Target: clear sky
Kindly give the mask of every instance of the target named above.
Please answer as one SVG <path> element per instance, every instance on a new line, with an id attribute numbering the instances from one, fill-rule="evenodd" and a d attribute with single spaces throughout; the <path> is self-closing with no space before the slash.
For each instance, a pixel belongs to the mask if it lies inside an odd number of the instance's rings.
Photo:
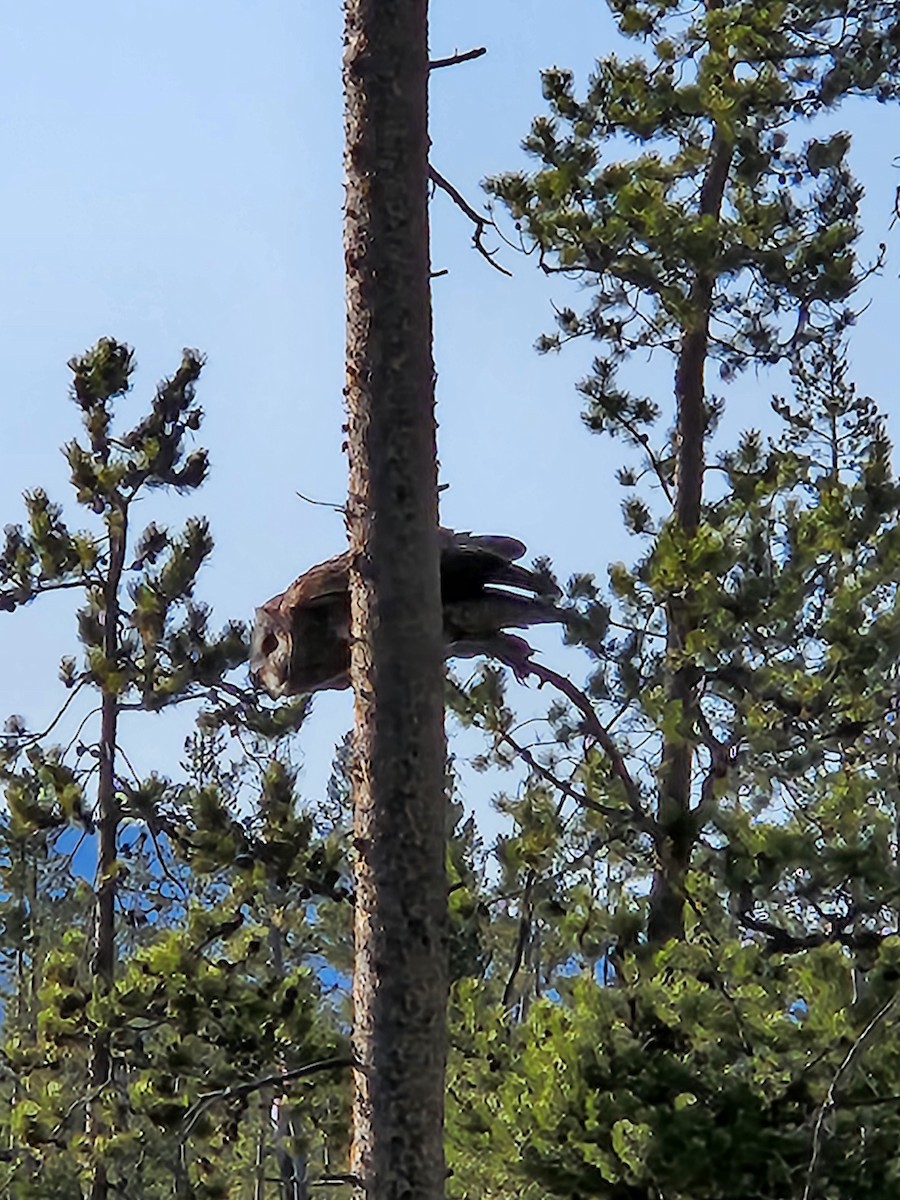
<path id="1" fill-rule="evenodd" d="M 67 359 L 106 334 L 134 345 L 140 366 L 133 413 L 190 344 L 209 355 L 199 395 L 208 414 L 200 439 L 212 451 L 211 481 L 195 496 L 146 507 L 146 517 L 175 522 L 196 511 L 208 514 L 218 547 L 197 591 L 221 620 L 243 617 L 312 563 L 343 548 L 340 515 L 301 503 L 294 492 L 341 503 L 347 483 L 341 446 L 343 353 L 341 15 L 337 0 L 35 0 L 7 9 L 0 49 L 0 161 L 0 287 L 5 298 L 0 335 L 0 524 L 21 519 L 20 491 L 40 484 L 64 501 L 77 526 L 59 446 L 78 429 L 78 411 L 67 399 Z M 543 279 L 531 260 L 500 251 L 514 279 L 494 273 L 470 248 L 471 228 L 440 193 L 433 203 L 433 264 L 450 273 L 434 282 L 441 463 L 444 522 L 458 528 L 520 535 L 534 554 L 550 553 L 562 574 L 591 569 L 602 577 L 609 561 L 635 553 L 620 527 L 617 447 L 584 431 L 573 386 L 590 360 L 590 346 L 539 359 L 531 350 L 536 334 L 552 325 L 551 301 L 571 297 L 563 281 Z M 603 0 L 432 0 L 432 55 L 484 45 L 488 56 L 432 77 L 432 162 L 478 206 L 485 175 L 521 164 L 520 141 L 541 105 L 539 70 L 553 64 L 572 67 L 581 84 L 615 37 Z M 55 678 L 59 656 L 73 650 L 72 597 L 63 593 L 0 619 L 0 716 L 19 711 L 33 728 L 50 718 L 63 693 Z M 871 247 L 885 238 L 898 178 L 891 159 L 900 152 L 900 118 L 897 109 L 848 109 L 835 124 L 854 130 L 854 166 L 866 185 Z M 897 254 L 893 253 L 853 344 L 857 381 L 894 414 L 893 433 L 900 435 L 897 399 Z M 335 740 L 350 721 L 349 696 L 322 696 L 303 737 L 308 791 L 322 787 Z M 142 769 L 174 770 L 184 723 L 170 716 L 135 719 L 125 745 Z M 765 422 L 770 383 L 751 377 L 738 383 L 728 424 L 731 429 Z M 539 639 L 563 669 L 571 660 L 544 630 Z M 668 396 L 671 378 L 663 369 L 649 377 Z"/>

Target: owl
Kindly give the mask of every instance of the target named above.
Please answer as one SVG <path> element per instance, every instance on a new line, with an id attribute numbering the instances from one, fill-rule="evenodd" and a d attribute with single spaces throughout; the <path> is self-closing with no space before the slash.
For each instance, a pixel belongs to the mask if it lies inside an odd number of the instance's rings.
<path id="1" fill-rule="evenodd" d="M 524 639 L 508 633 L 508 629 L 564 620 L 564 613 L 555 603 L 559 590 L 537 574 L 517 564 L 527 548 L 516 538 L 476 534 L 439 530 L 442 613 L 446 657 L 490 656 L 510 666 L 523 678 L 532 649 Z M 251 645 L 250 672 L 255 685 L 277 698 L 329 689 L 343 689 L 349 685 L 350 645 L 349 551 L 309 568 L 287 588 L 257 609 Z"/>

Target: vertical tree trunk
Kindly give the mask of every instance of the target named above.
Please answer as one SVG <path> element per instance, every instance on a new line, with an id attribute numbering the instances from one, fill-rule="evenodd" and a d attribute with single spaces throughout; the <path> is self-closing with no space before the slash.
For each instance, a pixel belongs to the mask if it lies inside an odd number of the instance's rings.
<path id="1" fill-rule="evenodd" d="M 275 1095 L 269 1107 L 270 1120 L 272 1124 L 274 1154 L 278 1165 L 280 1189 L 279 1194 L 280 1200 L 309 1200 L 309 1177 L 307 1153 L 302 1140 L 298 1137 L 293 1106 L 285 1090 Z M 268 930 L 268 939 L 274 976 L 281 982 L 284 977 L 284 938 L 281 928 L 271 921 Z M 282 889 L 271 887 L 267 899 L 272 906 L 282 906 L 288 902 Z M 284 1064 L 279 1061 L 278 1067 L 284 1070 Z"/>
<path id="2" fill-rule="evenodd" d="M 356 867 L 356 967 L 354 981 L 354 1051 L 360 1065 L 355 1075 L 353 1169 L 365 1194 L 375 1200 L 438 1200 L 443 1194 L 445 1172 L 442 1133 L 447 988 L 443 688 L 427 204 L 427 0 L 346 0 L 344 76 L 346 135 L 347 402 L 349 411 L 352 666 L 357 731 L 353 767 Z"/>
<path id="3" fill-rule="evenodd" d="M 663 748 L 657 814 L 660 836 L 657 847 L 658 859 L 651 890 L 648 923 L 648 941 L 653 947 L 684 936 L 684 883 L 697 833 L 691 815 L 694 750 L 692 732 L 697 696 L 697 673 L 689 664 L 672 672 L 668 687 L 668 699 L 679 704 L 682 717 L 678 736 L 668 740 Z M 715 282 L 713 274 L 698 273 L 691 289 L 691 324 L 684 332 L 677 367 L 675 384 L 677 421 L 675 520 L 685 534 L 692 537 L 700 524 L 705 462 L 705 440 L 707 421 L 704 378 L 708 349 L 710 316 Z M 730 143 L 716 132 L 710 145 L 708 166 L 701 191 L 698 215 L 719 217 L 733 153 Z M 682 598 L 672 599 L 667 608 L 667 649 L 674 654 L 682 649 L 692 628 L 688 606 Z"/>
<path id="4" fill-rule="evenodd" d="M 115 912 L 117 885 L 115 870 L 117 855 L 119 816 L 115 779 L 119 701 L 118 695 L 104 687 L 101 704 L 97 810 L 98 848 L 97 887 L 94 918 L 94 941 L 92 961 L 92 977 L 95 996 L 108 994 L 113 987 L 115 962 Z M 115 662 L 119 645 L 119 590 L 124 564 L 127 538 L 125 513 L 121 508 L 109 516 L 110 563 L 105 592 L 104 633 L 104 654 L 108 664 Z M 86 1114 L 88 1136 L 93 1142 L 106 1131 L 101 1092 L 112 1074 L 109 1031 L 101 1026 L 93 1036 L 90 1051 L 88 1087 L 91 1098 Z M 108 1177 L 101 1157 L 95 1163 L 89 1195 L 90 1200 L 106 1200 L 108 1193 Z"/>

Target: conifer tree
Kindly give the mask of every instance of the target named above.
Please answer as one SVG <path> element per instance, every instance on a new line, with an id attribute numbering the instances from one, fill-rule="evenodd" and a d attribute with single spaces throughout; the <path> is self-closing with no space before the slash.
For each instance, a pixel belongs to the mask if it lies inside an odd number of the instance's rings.
<path id="1" fill-rule="evenodd" d="M 132 528 L 135 505 L 153 489 L 195 490 L 206 474 L 206 454 L 186 444 L 203 417 L 193 395 L 202 360 L 188 351 L 174 377 L 160 384 L 147 415 L 122 432 L 113 407 L 125 404 L 134 367 L 130 348 L 106 339 L 73 362 L 73 392 L 89 436 L 64 447 L 76 494 L 100 528 L 75 534 L 43 491 L 27 494 L 29 527 L 7 526 L 0 573 L 0 607 L 11 612 L 48 591 L 75 590 L 85 597 L 77 618 L 82 655 L 65 658 L 60 671 L 68 700 L 45 731 L 31 731 L 20 716 L 7 722 L 0 765 L 9 813 L 0 854 L 0 918 L 9 941 L 3 1050 L 4 1193 L 14 1199 L 123 1191 L 148 1197 L 215 1196 L 244 1186 L 256 1165 L 258 1198 L 272 1193 L 270 1149 L 288 1161 L 267 1114 L 276 1099 L 283 1110 L 308 1092 L 307 1075 L 325 1073 L 314 1100 L 286 1124 L 312 1155 L 316 1176 L 346 1169 L 346 1103 L 339 1032 L 318 978 L 332 928 L 346 940 L 349 884 L 343 833 L 322 825 L 297 797 L 284 739 L 298 729 L 310 707 L 305 697 L 271 709 L 225 677 L 246 660 L 246 632 L 237 622 L 211 637 L 208 610 L 194 598 L 195 578 L 212 545 L 205 520 L 193 518 L 178 536 L 151 521 L 141 532 Z M 119 719 L 126 710 L 150 722 L 161 709 L 192 699 L 201 703 L 199 729 L 188 742 L 182 783 L 160 769 L 138 779 L 122 742 Z M 94 888 L 72 873 L 72 860 L 95 844 L 100 859 Z M 279 1188 L 286 1196 L 307 1185 L 293 1170 Z M 73 720 L 75 734 L 61 747 L 51 737 Z M 84 715 L 77 705 L 93 693 L 98 703 Z"/>
<path id="2" fill-rule="evenodd" d="M 73 440 L 64 448 L 77 501 L 95 517 L 96 530 L 72 533 L 59 507 L 39 488 L 25 495 L 29 527 L 7 526 L 0 562 L 0 607 L 10 612 L 48 592 L 74 588 L 83 594 L 77 622 L 82 658 L 65 658 L 59 671 L 72 699 L 84 690 L 99 699 L 99 729 L 93 738 L 84 730 L 67 752 L 32 733 L 16 718 L 9 723 L 3 753 L 3 771 L 12 819 L 29 828 L 74 820 L 96 835 L 97 851 L 89 977 L 81 1001 L 91 1031 L 87 1080 L 82 1105 L 86 1118 L 86 1195 L 101 1200 L 109 1193 L 108 1151 L 116 1138 L 111 1124 L 117 1087 L 108 1016 L 116 969 L 117 898 L 122 867 L 120 856 L 122 820 L 135 813 L 123 788 L 119 736 L 120 713 L 135 708 L 153 712 L 208 689 L 247 657 L 244 631 L 232 624 L 218 638 L 208 635 L 208 610 L 193 599 L 194 578 L 213 547 L 206 521 L 192 518 L 178 536 L 152 522 L 139 533 L 132 528 L 135 502 L 154 489 L 195 490 L 207 473 L 207 452 L 187 446 L 203 417 L 194 395 L 203 360 L 187 350 L 177 372 L 159 385 L 148 412 L 135 425 L 119 431 L 113 407 L 130 389 L 135 362 L 130 348 L 107 338 L 69 364 L 73 374 L 72 397 L 81 412 L 87 441 Z"/>
<path id="3" fill-rule="evenodd" d="M 834 126 L 833 111 L 850 95 L 885 102 L 896 98 L 900 76 L 900 27 L 893 6 L 870 0 L 847 7 L 817 0 L 789 4 L 689 5 L 650 1 L 611 5 L 622 34 L 645 44 L 645 56 L 602 58 L 583 98 L 577 97 L 571 73 L 553 68 L 543 74 L 550 115 L 537 118 L 524 146 L 540 162 L 536 172 L 504 174 L 490 183 L 538 251 L 542 268 L 588 281 L 594 295 L 586 311 L 562 310 L 557 331 L 541 340 L 544 351 L 585 336 L 601 347 L 591 375 L 580 384 L 588 427 L 621 438 L 640 453 L 639 467 L 623 469 L 626 521 L 637 534 L 650 533 L 661 519 L 659 538 L 641 569 L 650 590 L 637 597 L 630 573 L 613 573 L 613 587 L 623 601 L 648 613 L 654 628 L 641 633 L 641 616 L 631 640 L 603 651 L 595 683 L 599 692 L 617 690 L 617 675 L 633 698 L 634 639 L 664 638 L 666 650 L 639 686 L 654 697 L 658 746 L 652 799 L 625 783 L 632 805 L 649 802 L 655 858 L 647 931 L 654 946 L 685 933 L 684 879 L 710 806 L 697 803 L 700 789 L 710 796 L 729 776 L 741 736 L 735 729 L 723 741 L 711 735 L 701 701 L 710 689 L 705 648 L 722 616 L 697 589 L 709 569 L 722 581 L 726 564 L 710 564 L 709 445 L 725 398 L 711 390 L 710 371 L 716 366 L 724 386 L 740 371 L 794 362 L 808 348 L 847 329 L 854 320 L 853 298 L 871 269 L 857 261 L 860 189 L 849 168 L 850 136 Z M 673 403 L 633 393 L 618 383 L 619 373 L 637 351 L 663 356 L 673 364 Z M 577 593 L 590 610 L 585 636 L 603 635 L 603 609 L 592 605 L 586 580 Z M 657 482 L 655 513 L 631 488 L 641 472 Z M 616 159 L 606 152 L 631 143 L 634 153 Z"/>
<path id="4" fill-rule="evenodd" d="M 569 73 L 554 68 L 543 76 L 550 114 L 536 121 L 525 147 L 540 160 L 535 170 L 496 177 L 489 188 L 507 204 L 546 272 L 572 275 L 592 288 L 587 311 L 562 310 L 544 351 L 585 336 L 600 348 L 592 373 L 581 385 L 588 428 L 620 437 L 633 453 L 620 472 L 625 520 L 640 546 L 632 565 L 611 564 L 608 590 L 586 572 L 570 581 L 570 636 L 594 658 L 586 689 L 540 667 L 534 675 L 561 693 L 548 715 L 557 743 L 549 751 L 524 741 L 495 672 L 453 697 L 459 716 L 489 732 L 495 760 L 526 762 L 530 793 L 514 810 L 521 826 L 503 847 L 506 878 L 490 909 L 508 915 L 503 970 L 456 989 L 451 1067 L 450 1158 L 458 1195 L 767 1197 L 886 1196 L 894 1189 L 897 980 L 896 664 L 900 623 L 897 489 L 883 417 L 851 383 L 845 362 L 863 284 L 874 266 L 858 260 L 860 188 L 849 167 L 851 141 L 834 115 L 848 96 L 886 103 L 897 98 L 900 22 L 892 5 L 612 3 L 622 33 L 644 43 L 640 57 L 604 56 L 582 97 Z M 736 445 L 716 435 L 734 376 L 752 368 L 766 402 L 766 368 L 774 372 L 774 433 L 763 435 L 754 411 Z M 672 400 L 635 393 L 623 381 L 634 354 L 648 352 L 672 364 Z M 533 999 L 503 989 L 518 959 L 512 917 L 530 944 L 550 936 L 569 956 L 519 962 Z"/>

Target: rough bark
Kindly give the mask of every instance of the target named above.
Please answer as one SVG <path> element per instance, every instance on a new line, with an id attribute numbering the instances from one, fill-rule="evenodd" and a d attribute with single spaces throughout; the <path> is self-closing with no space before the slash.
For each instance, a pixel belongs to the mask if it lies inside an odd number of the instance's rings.
<path id="1" fill-rule="evenodd" d="M 117 884 L 115 874 L 119 820 L 115 781 L 116 752 L 119 699 L 115 693 L 104 689 L 101 702 L 101 729 L 99 749 L 97 812 L 98 849 L 97 884 L 94 919 L 94 939 L 91 970 L 95 995 L 109 994 L 113 986 L 115 965 L 115 911 Z M 124 511 L 120 509 L 110 519 L 110 565 L 105 587 L 104 654 L 107 662 L 115 662 L 118 650 L 119 594 L 127 541 Z M 88 1088 L 91 1099 L 87 1109 L 87 1131 L 92 1141 L 105 1132 L 101 1092 L 110 1078 L 111 1064 L 109 1032 L 101 1026 L 92 1038 L 88 1076 Z M 104 1162 L 98 1161 L 95 1165 L 89 1193 L 90 1200 L 106 1200 L 109 1188 Z"/>
<path id="2" fill-rule="evenodd" d="M 694 747 L 691 736 L 692 718 L 697 702 L 697 673 L 689 664 L 674 671 L 669 681 L 668 699 L 679 704 L 682 715 L 681 730 L 663 746 L 657 812 L 657 863 L 651 890 L 647 939 L 653 947 L 684 936 L 684 883 L 697 833 L 691 810 Z M 691 290 L 692 324 L 684 332 L 677 365 L 675 387 L 677 420 L 675 520 L 687 537 L 694 534 L 700 524 L 705 463 L 706 408 L 704 378 L 715 275 L 701 272 L 696 275 Z M 697 215 L 719 217 L 733 153 L 732 146 L 717 133 L 713 137 Z M 671 653 L 682 649 L 691 630 L 688 602 L 681 598 L 671 600 L 667 608 L 668 648 Z"/>
<path id="3" fill-rule="evenodd" d="M 352 1167 L 363 1193 L 378 1200 L 442 1197 L 445 1173 L 442 1136 L 446 1006 L 446 917 L 443 689 L 427 208 L 427 0 L 347 0 L 344 63 L 346 139 L 347 402 L 349 413 L 352 679 L 355 697 L 356 735 L 353 770 L 356 856 L 355 1085 Z"/>

